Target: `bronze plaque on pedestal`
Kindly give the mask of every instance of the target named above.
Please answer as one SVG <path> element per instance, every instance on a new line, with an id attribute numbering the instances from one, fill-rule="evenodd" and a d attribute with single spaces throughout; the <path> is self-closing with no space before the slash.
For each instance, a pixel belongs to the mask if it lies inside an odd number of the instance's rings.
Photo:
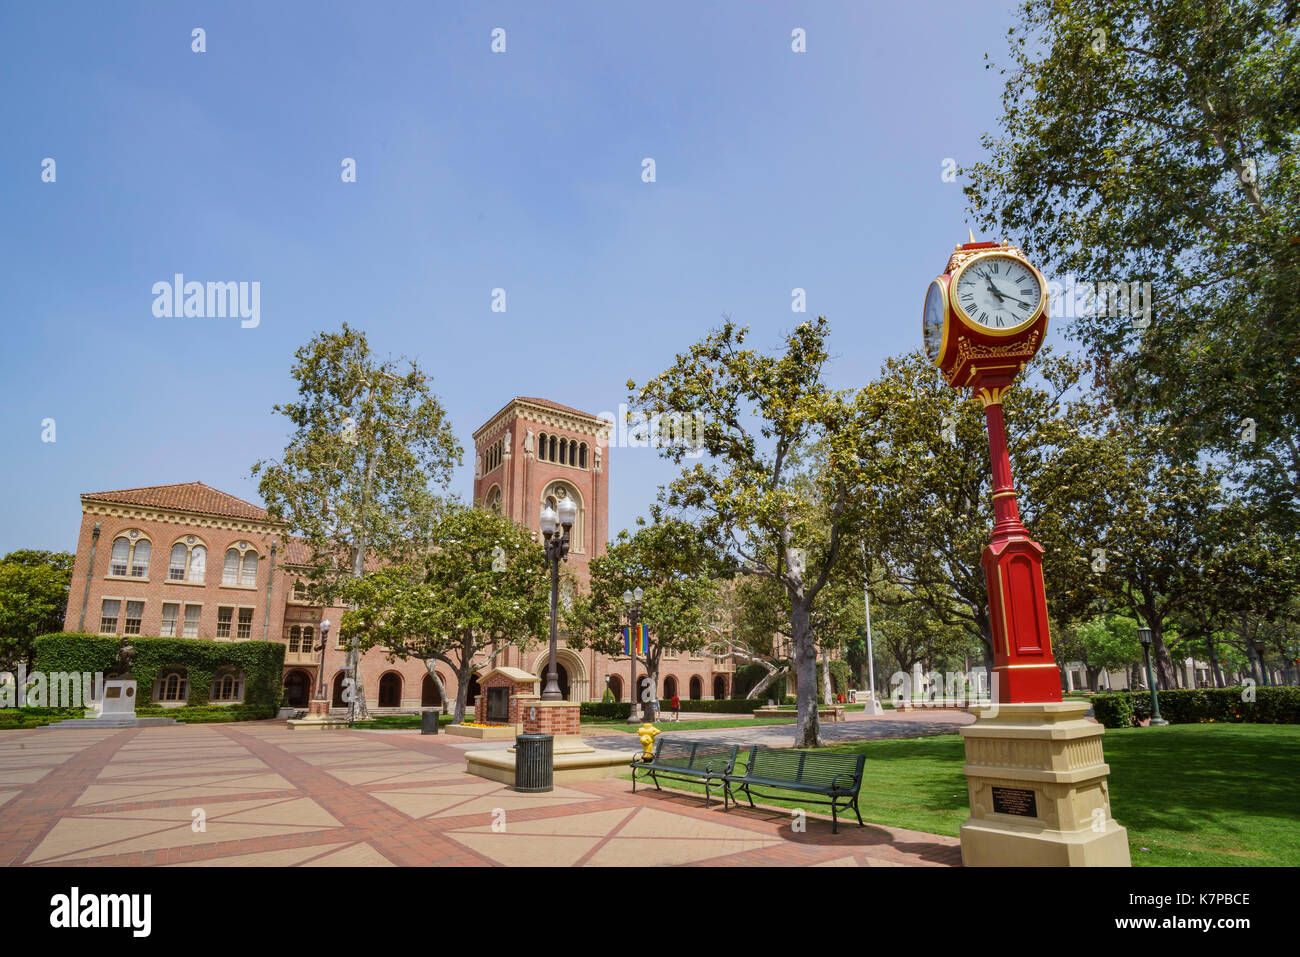
<path id="1" fill-rule="evenodd" d="M 1001 787 L 991 787 L 994 812 L 1019 816 L 1037 817 L 1035 793 L 1032 789 L 1024 789 Z"/>

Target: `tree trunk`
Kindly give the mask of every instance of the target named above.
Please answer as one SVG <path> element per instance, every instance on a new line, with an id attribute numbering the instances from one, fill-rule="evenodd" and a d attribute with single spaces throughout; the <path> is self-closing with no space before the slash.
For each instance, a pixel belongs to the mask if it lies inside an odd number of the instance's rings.
<path id="1" fill-rule="evenodd" d="M 438 692 L 443 711 L 445 711 L 447 706 L 448 700 L 445 686 L 436 670 L 434 659 L 424 659 L 426 670 L 432 679 Z"/>
<path id="2" fill-rule="evenodd" d="M 1218 657 L 1213 635 L 1207 635 L 1206 641 L 1213 679 L 1215 683 L 1215 687 L 1222 688 L 1226 686 Z"/>
<path id="3" fill-rule="evenodd" d="M 821 747 L 816 681 L 816 665 L 817 653 L 806 600 L 801 595 L 792 599 L 791 616 L 797 684 L 797 716 L 795 748 L 814 748 Z"/>
<path id="4" fill-rule="evenodd" d="M 1152 646 L 1155 659 L 1155 666 L 1157 681 L 1160 690 L 1169 690 L 1175 686 L 1175 672 L 1169 651 L 1163 640 L 1162 622 L 1157 614 L 1148 614 L 1146 618 L 1148 627 L 1152 630 Z"/>
<path id="5" fill-rule="evenodd" d="M 768 674 L 750 689 L 746 696 L 747 699 L 759 699 L 762 693 L 788 672 L 788 667 L 782 667 L 778 669 L 773 667 L 769 670 Z"/>
<path id="6" fill-rule="evenodd" d="M 830 670 L 830 663 L 829 652 L 824 648 L 821 653 L 822 665 L 822 691 L 823 701 L 826 706 L 832 706 L 834 703 L 834 696 Z"/>

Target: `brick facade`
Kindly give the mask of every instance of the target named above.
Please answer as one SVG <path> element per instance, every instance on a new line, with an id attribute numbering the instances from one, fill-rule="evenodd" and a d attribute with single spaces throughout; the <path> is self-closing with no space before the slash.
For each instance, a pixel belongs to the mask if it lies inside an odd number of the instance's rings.
<path id="1" fill-rule="evenodd" d="M 325 653 L 326 692 L 339 709 L 346 652 L 339 644 L 343 607 L 320 609 L 294 599 L 293 589 L 307 557 L 261 507 L 197 482 L 82 494 L 82 515 L 64 629 L 117 635 L 168 635 L 214 640 L 271 640 L 286 643 L 286 702 L 305 708 L 319 685 L 320 653 L 314 650 L 323 618 L 334 624 Z M 579 501 L 576 538 L 567 563 L 582 586 L 588 581 L 590 560 L 604 552 L 608 536 L 609 461 L 604 420 L 544 399 L 516 398 L 475 432 L 474 503 L 495 508 L 536 532 L 543 500 L 561 487 Z M 423 661 L 389 661 L 378 649 L 362 656 L 360 671 L 368 708 L 380 711 L 409 710 L 442 705 Z M 620 701 L 630 700 L 628 660 L 567 648 L 562 639 L 558 660 L 571 700 L 601 700 L 608 678 Z M 663 660 L 660 675 L 662 696 L 725 697 L 732 693 L 732 665 L 683 655 Z M 507 649 L 494 664 L 544 674 L 547 648 L 541 639 L 528 650 Z M 457 692 L 456 679 L 444 665 L 436 668 L 452 702 Z M 185 561 L 176 566 L 171 555 L 175 545 L 183 546 Z M 195 562 L 195 548 L 202 549 L 202 575 Z M 139 545 L 149 543 L 147 560 Z"/>

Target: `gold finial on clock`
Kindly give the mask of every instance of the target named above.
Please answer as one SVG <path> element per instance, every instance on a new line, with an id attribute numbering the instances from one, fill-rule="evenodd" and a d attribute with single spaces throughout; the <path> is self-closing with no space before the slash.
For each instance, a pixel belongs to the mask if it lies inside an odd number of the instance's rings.
<path id="1" fill-rule="evenodd" d="M 969 243 L 973 243 L 975 242 L 972 229 L 968 228 Z"/>

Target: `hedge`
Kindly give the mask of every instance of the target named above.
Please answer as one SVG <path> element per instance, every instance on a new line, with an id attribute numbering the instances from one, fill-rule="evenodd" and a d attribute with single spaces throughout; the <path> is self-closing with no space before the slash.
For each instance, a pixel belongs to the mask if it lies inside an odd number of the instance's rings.
<path id="1" fill-rule="evenodd" d="M 1160 709 L 1163 718 L 1171 724 L 1204 723 L 1271 723 L 1300 724 L 1300 687 L 1253 687 L 1255 702 L 1243 702 L 1243 687 L 1197 689 L 1174 689 L 1159 692 Z M 1151 716 L 1151 699 L 1148 691 L 1095 694 L 1091 699 L 1095 718 L 1107 728 L 1124 728 L 1136 726 Z"/>
<path id="2" fill-rule="evenodd" d="M 135 650 L 132 671 L 143 703 L 137 707 L 137 714 L 166 714 L 181 720 L 247 720 L 274 716 L 280 706 L 285 645 L 275 642 L 248 641 L 224 642 L 196 639 L 129 636 L 128 641 Z M 102 672 L 111 668 L 117 660 L 119 640 L 98 635 L 79 633 L 56 633 L 35 639 L 35 670 L 46 672 Z M 162 708 L 152 702 L 152 691 L 159 671 L 168 666 L 183 666 L 187 671 L 188 697 L 185 708 Z M 244 676 L 244 697 L 241 705 L 209 705 L 210 684 L 216 672 L 229 665 L 240 669 Z"/>
<path id="3" fill-rule="evenodd" d="M 680 712 L 703 713 L 748 714 L 767 703 L 767 698 L 753 699 L 735 699 L 693 700 L 680 699 Z M 630 715 L 630 705 L 626 702 L 582 702 L 581 706 L 581 717 L 609 720 L 626 720 Z M 661 699 L 658 706 L 660 713 L 672 712 L 670 699 Z"/>

